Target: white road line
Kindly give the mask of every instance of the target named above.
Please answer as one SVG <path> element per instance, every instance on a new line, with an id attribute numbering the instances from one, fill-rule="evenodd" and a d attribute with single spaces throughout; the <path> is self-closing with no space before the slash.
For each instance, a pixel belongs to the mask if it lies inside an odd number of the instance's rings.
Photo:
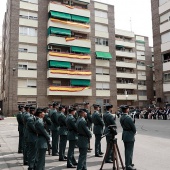
<path id="1" fill-rule="evenodd" d="M 0 156 L 0 158 L 9 157 L 7 156 L 15 155 L 13 154 L 10 154 L 6 155 Z"/>

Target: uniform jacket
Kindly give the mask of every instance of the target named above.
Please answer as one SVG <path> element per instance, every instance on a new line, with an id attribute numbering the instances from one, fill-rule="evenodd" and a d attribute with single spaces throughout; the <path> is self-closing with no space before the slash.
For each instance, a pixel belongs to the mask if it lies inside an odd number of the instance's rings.
<path id="1" fill-rule="evenodd" d="M 135 141 L 136 128 L 134 123 L 132 119 L 129 115 L 125 114 L 124 113 L 120 119 L 120 122 L 123 129 L 122 138 L 123 141 L 126 142 L 131 142 Z"/>
<path id="2" fill-rule="evenodd" d="M 92 136 L 92 135 L 88 127 L 87 128 L 87 123 L 85 119 L 83 117 L 79 117 L 76 123 L 76 124 L 78 131 L 78 140 L 77 144 L 79 148 L 88 148 L 89 138 L 93 137 Z"/>
<path id="3" fill-rule="evenodd" d="M 103 130 L 104 124 L 103 120 L 98 111 L 95 111 L 92 116 L 92 120 L 94 124 L 93 133 L 97 135 L 102 135 L 103 134 Z"/>
<path id="4" fill-rule="evenodd" d="M 66 119 L 66 123 L 68 131 L 68 134 L 67 139 L 70 140 L 77 140 L 78 138 L 77 130 L 76 123 L 76 119 L 72 116 L 74 115 L 69 114 Z"/>
<path id="5" fill-rule="evenodd" d="M 23 118 L 22 120 L 23 113 L 20 111 L 17 115 L 18 129 L 18 131 L 23 132 L 24 125 L 23 122 Z"/>
<path id="6" fill-rule="evenodd" d="M 92 116 L 88 109 L 86 109 L 87 117 L 86 116 L 87 123 L 87 125 L 90 129 L 92 125 Z"/>
<path id="7" fill-rule="evenodd" d="M 66 115 L 65 117 L 64 113 L 61 113 L 58 118 L 58 121 L 60 126 L 59 131 L 59 135 L 67 135 L 68 133 L 68 131 L 66 123 Z"/>
<path id="8" fill-rule="evenodd" d="M 45 130 L 43 120 L 39 118 L 36 118 L 35 122 L 35 126 L 36 132 L 38 136 L 37 143 L 37 148 L 40 149 L 44 149 L 48 147 L 48 141 L 50 141 L 50 137 L 47 131 Z"/>
<path id="9" fill-rule="evenodd" d="M 24 130 L 24 137 L 27 138 L 28 138 L 28 132 L 26 126 L 28 118 L 30 117 L 30 113 L 28 112 L 24 112 L 22 118 L 23 118 Z"/>
<path id="10" fill-rule="evenodd" d="M 58 119 L 60 114 L 61 113 L 57 112 L 57 110 L 51 110 L 50 113 L 52 123 L 51 128 L 52 131 L 58 131 L 59 129 L 59 124 Z"/>
<path id="11" fill-rule="evenodd" d="M 43 121 L 44 121 L 46 130 L 49 131 L 51 128 L 52 122 L 48 114 L 49 113 L 45 113 L 45 115 Z"/>

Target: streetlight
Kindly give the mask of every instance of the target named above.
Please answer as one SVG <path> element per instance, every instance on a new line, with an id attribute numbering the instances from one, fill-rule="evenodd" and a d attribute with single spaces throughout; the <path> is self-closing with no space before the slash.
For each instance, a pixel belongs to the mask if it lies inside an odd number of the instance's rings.
<path id="1" fill-rule="evenodd" d="M 13 113 L 13 78 L 12 80 L 12 115 Z M 16 68 L 14 68 L 12 69 L 13 73 L 13 77 L 14 79 L 14 74 L 16 70 Z"/>

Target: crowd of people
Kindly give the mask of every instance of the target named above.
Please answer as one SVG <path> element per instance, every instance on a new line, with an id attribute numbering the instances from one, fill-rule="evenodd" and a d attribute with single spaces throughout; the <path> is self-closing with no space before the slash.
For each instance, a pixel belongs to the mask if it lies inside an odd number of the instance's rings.
<path id="1" fill-rule="evenodd" d="M 109 104 L 105 106 L 105 112 L 103 115 L 101 112 L 101 106 L 96 104 L 93 105 L 94 111 L 92 115 L 89 109 L 90 107 L 88 102 L 84 102 L 82 108 L 78 108 L 78 106 L 64 106 L 58 103 L 54 102 L 54 103 L 45 108 L 37 108 L 27 105 L 25 107 L 19 106 L 19 112 L 17 115 L 19 138 L 18 153 L 23 153 L 23 164 L 28 166 L 28 170 L 45 170 L 45 156 L 47 151 L 52 151 L 52 156 L 58 156 L 60 161 L 67 161 L 67 168 L 77 168 L 77 170 L 87 170 L 86 161 L 87 156 L 87 152 L 91 152 L 90 141 L 92 134 L 92 123 L 93 125 L 93 133 L 95 136 L 95 157 L 103 157 L 103 154 L 101 144 L 102 135 L 107 133 L 106 137 L 107 149 L 110 145 L 110 141 L 112 136 L 109 132 L 109 125 L 116 125 L 115 116 L 112 112 L 113 106 Z M 136 132 L 135 126 L 130 116 L 128 115 L 129 111 L 129 107 L 127 106 L 123 109 L 125 110 L 122 114 L 122 119 L 125 118 L 121 123 L 123 130 L 123 134 L 122 139 L 125 143 L 125 156 L 126 170 L 135 170 L 132 163 L 133 150 L 134 140 L 134 136 Z M 113 152 L 111 148 L 105 157 L 105 163 L 113 163 Z M 77 162 L 74 156 L 74 151 L 77 146 L 79 149 L 79 157 Z M 68 151 L 66 156 L 66 149 L 67 141 L 69 142 L 69 146 Z M 131 134 L 131 137 L 126 137 L 128 133 Z M 50 142 L 52 145 L 51 147 Z"/>

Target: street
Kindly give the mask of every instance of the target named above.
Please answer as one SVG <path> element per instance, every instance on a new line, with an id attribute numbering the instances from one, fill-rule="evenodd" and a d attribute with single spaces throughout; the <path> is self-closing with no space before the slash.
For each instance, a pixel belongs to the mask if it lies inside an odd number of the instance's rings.
<path id="1" fill-rule="evenodd" d="M 136 120 L 136 125 L 138 134 L 136 135 L 136 139 L 134 153 L 134 160 L 133 162 L 138 170 L 170 170 L 170 165 L 169 161 L 170 155 L 170 120 L 164 121 L 166 120 L 143 120 L 139 119 L 141 120 Z M 22 166 L 22 154 L 17 154 L 18 144 L 18 139 L 17 122 L 15 118 L 7 118 L 4 120 L 0 121 L 0 146 L 1 144 L 0 151 L 0 170 L 26 170 L 28 166 Z M 66 162 L 59 162 L 58 157 L 54 157 L 47 155 L 46 160 L 46 170 L 66 170 Z M 94 157 L 94 148 L 91 153 L 88 153 L 87 164 L 88 170 L 99 170 L 102 162 L 102 158 L 98 158 Z M 119 132 L 117 136 L 119 148 L 122 156 L 124 162 L 124 150 L 123 143 L 121 140 L 121 132 L 122 130 L 120 126 L 119 119 L 117 119 L 118 131 Z M 112 170 L 112 164 L 104 164 L 104 170 Z M 106 148 L 106 143 L 104 138 L 102 141 L 102 151 L 105 152 Z M 94 134 L 91 143 L 91 147 L 95 148 L 94 147 Z M 76 147 L 75 153 L 77 159 L 78 157 L 78 149 Z"/>

